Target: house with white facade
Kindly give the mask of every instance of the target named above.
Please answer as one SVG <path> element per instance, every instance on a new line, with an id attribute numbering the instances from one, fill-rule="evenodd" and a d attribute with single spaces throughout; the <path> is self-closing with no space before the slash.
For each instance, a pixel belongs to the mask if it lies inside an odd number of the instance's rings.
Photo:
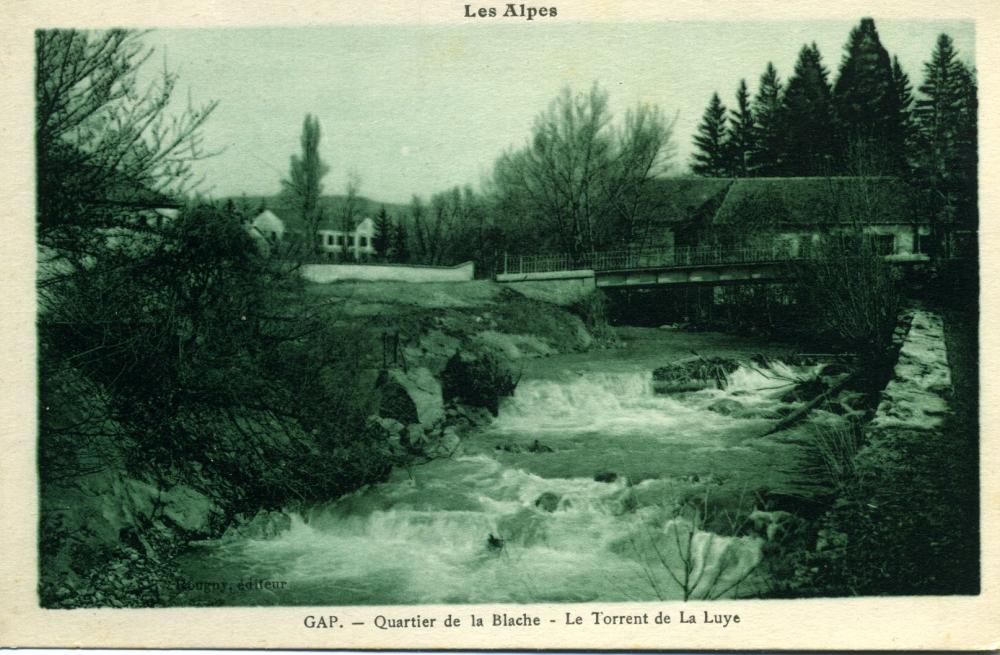
<path id="1" fill-rule="evenodd" d="M 286 230 L 285 222 L 267 208 L 261 212 L 248 224 L 252 235 L 262 238 L 269 244 L 276 244 L 284 241 Z"/>
<path id="2" fill-rule="evenodd" d="M 320 225 L 316 236 L 317 254 L 333 259 L 346 253 L 354 259 L 359 260 L 376 253 L 373 241 L 375 233 L 375 223 L 370 217 L 364 217 L 351 232 L 335 229 L 335 222 L 330 220 L 324 222 Z M 301 238 L 301 229 L 288 225 L 286 221 L 270 210 L 265 209 L 248 223 L 247 228 L 251 235 L 272 247 L 284 243 L 294 236 Z"/>
<path id="3" fill-rule="evenodd" d="M 320 253 L 324 253 L 331 256 L 345 252 L 352 253 L 356 259 L 377 254 L 373 242 L 375 231 L 374 221 L 368 217 L 364 217 L 357 225 L 353 231 L 347 232 L 323 226 L 318 230 L 318 249 Z"/>

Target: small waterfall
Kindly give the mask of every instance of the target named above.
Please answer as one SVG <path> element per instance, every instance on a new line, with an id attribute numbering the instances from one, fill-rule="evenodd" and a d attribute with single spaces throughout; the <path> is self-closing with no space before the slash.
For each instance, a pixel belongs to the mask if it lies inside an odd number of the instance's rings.
<path id="1" fill-rule="evenodd" d="M 530 431 L 556 437 L 583 431 L 616 434 L 639 433 L 649 435 L 686 433 L 700 421 L 706 420 L 701 407 L 689 400 L 655 395 L 652 390 L 651 372 L 613 374 L 590 373 L 569 381 L 533 380 L 522 382 L 511 399 L 504 402 L 492 429 L 502 432 Z"/>
<path id="2" fill-rule="evenodd" d="M 767 424 L 754 414 L 775 406 L 795 381 L 818 373 L 818 369 L 773 363 L 767 367 L 741 366 L 730 375 L 726 387 L 665 396 L 653 393 L 650 370 L 621 373 L 583 373 L 564 380 L 525 380 L 502 406 L 496 422 L 487 430 L 466 440 L 467 455 L 396 472 L 393 479 L 296 515 L 291 530 L 272 539 L 216 544 L 191 561 L 185 575 L 193 579 L 256 578 L 288 581 L 288 591 L 273 596 L 273 602 L 284 604 L 341 604 L 588 601 L 646 600 L 683 597 L 660 558 L 677 539 L 678 530 L 693 530 L 694 561 L 706 579 L 735 580 L 760 560 L 760 540 L 747 537 L 723 537 L 679 520 L 674 512 L 693 483 L 717 485 L 712 472 L 751 469 L 759 476 L 774 475 L 774 450 L 756 450 L 743 444 L 748 434 Z M 553 449 L 540 455 L 520 449 L 494 451 L 497 440 L 524 444 L 539 439 Z M 611 482 L 594 480 L 597 471 L 614 471 Z M 208 602 L 225 604 L 240 601 L 223 595 Z M 682 566 L 680 553 L 667 556 L 671 566 Z M 731 410 L 712 409 L 724 398 Z M 250 605 L 272 602 L 256 596 Z"/>

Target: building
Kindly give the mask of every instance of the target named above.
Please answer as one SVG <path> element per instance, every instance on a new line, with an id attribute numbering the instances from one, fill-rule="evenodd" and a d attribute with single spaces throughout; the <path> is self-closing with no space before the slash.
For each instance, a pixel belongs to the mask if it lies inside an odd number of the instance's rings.
<path id="1" fill-rule="evenodd" d="M 285 238 L 286 227 L 284 222 L 270 210 L 265 209 L 254 218 L 249 224 L 252 235 L 262 238 L 269 244 L 275 244 L 283 242 Z"/>
<path id="2" fill-rule="evenodd" d="M 318 226 L 316 243 L 318 254 L 332 259 L 346 252 L 356 259 L 363 259 L 376 253 L 373 242 L 375 230 L 374 220 L 365 216 L 351 232 L 345 232 L 335 228 L 333 221 L 325 221 Z M 270 210 L 265 209 L 249 222 L 248 229 L 254 237 L 265 242 L 271 247 L 281 244 L 287 244 L 292 238 L 301 239 L 304 230 L 301 226 L 291 225 Z"/>
<path id="3" fill-rule="evenodd" d="M 912 259 L 927 252 L 927 240 L 931 233 L 929 216 L 922 210 L 913 190 L 899 179 L 890 177 L 788 177 L 727 179 L 685 178 L 657 180 L 654 191 L 661 198 L 655 205 L 656 217 L 651 220 L 650 243 L 670 248 L 714 246 L 726 249 L 762 247 L 778 244 L 792 256 L 805 254 L 825 237 L 861 233 L 869 236 L 879 252 L 891 258 Z"/>
<path id="4" fill-rule="evenodd" d="M 348 233 L 338 230 L 322 227 L 318 231 L 318 248 L 320 252 L 332 256 L 346 251 L 352 253 L 355 259 L 359 259 L 376 254 L 373 242 L 375 231 L 374 221 L 370 217 L 366 217 L 357 224 L 353 231 Z"/>

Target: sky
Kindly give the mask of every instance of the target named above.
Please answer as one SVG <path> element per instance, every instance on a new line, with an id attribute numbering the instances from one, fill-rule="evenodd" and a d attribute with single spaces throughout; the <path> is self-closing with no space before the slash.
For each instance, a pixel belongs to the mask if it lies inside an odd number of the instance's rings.
<path id="1" fill-rule="evenodd" d="M 155 69 L 163 62 L 179 75 L 177 100 L 220 103 L 203 130 L 205 147 L 222 153 L 196 164 L 202 191 L 214 197 L 278 193 L 292 154 L 297 152 L 304 114 L 316 114 L 322 126 L 320 153 L 331 169 L 324 179 L 324 193 L 342 194 L 350 173 L 359 175 L 363 196 L 386 202 L 407 202 L 413 194 L 425 196 L 458 185 L 479 185 L 503 150 L 526 143 L 535 116 L 546 108 L 564 86 L 585 91 L 595 80 L 610 93 L 610 106 L 618 120 L 635 103 L 654 103 L 674 119 L 675 172 L 687 172 L 693 135 L 712 93 L 718 91 L 726 105 L 732 107 L 739 79 L 746 78 L 752 94 L 768 61 L 773 61 L 782 80 L 788 80 L 802 44 L 815 41 L 834 80 L 850 30 L 859 21 L 698 22 L 501 24 L 413 26 L 343 26 L 296 28 L 164 29 L 145 37 L 157 54 L 147 65 Z M 949 33 L 964 61 L 974 63 L 974 24 L 966 20 L 916 21 L 882 20 L 874 16 L 882 42 L 918 87 L 938 34 Z"/>

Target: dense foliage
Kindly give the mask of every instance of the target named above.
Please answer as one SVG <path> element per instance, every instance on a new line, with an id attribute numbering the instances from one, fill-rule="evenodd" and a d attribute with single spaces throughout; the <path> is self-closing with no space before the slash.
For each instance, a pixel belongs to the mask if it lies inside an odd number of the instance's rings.
<path id="1" fill-rule="evenodd" d="M 381 437 L 364 429 L 371 402 L 358 379 L 366 365 L 367 344 L 357 332 L 296 302 L 298 278 L 250 236 L 232 202 L 223 207 L 197 202 L 173 209 L 166 192 L 178 190 L 199 142 L 198 129 L 213 105 L 171 119 L 166 115 L 173 78 L 145 95 L 136 87 L 135 70 L 146 56 L 131 32 L 98 33 L 39 32 L 38 225 L 40 250 L 39 292 L 40 465 L 43 482 L 120 466 L 137 477 L 182 479 L 197 469 L 200 481 L 214 480 L 213 492 L 233 508 L 278 504 L 292 498 L 331 497 L 383 476 L 389 467 Z M 89 185 L 90 175 L 99 175 L 101 184 Z"/>
<path id="2" fill-rule="evenodd" d="M 718 94 L 712 96 L 696 137 L 691 170 L 701 175 L 725 177 L 776 176 L 855 175 L 852 150 L 863 148 L 878 164 L 872 174 L 909 177 L 928 189 L 928 202 L 934 214 L 946 220 L 970 220 L 975 213 L 977 149 L 976 126 L 977 89 L 974 69 L 960 60 L 951 39 L 942 33 L 924 70 L 924 80 L 915 99 L 908 75 L 881 43 L 874 21 L 866 17 L 851 31 L 835 81 L 830 81 L 817 44 L 805 45 L 800 52 L 792 77 L 783 85 L 773 64 L 769 62 L 759 82 L 751 113 L 745 111 L 746 85 L 742 80 L 737 92 L 738 109 L 726 121 L 721 115 Z"/>

